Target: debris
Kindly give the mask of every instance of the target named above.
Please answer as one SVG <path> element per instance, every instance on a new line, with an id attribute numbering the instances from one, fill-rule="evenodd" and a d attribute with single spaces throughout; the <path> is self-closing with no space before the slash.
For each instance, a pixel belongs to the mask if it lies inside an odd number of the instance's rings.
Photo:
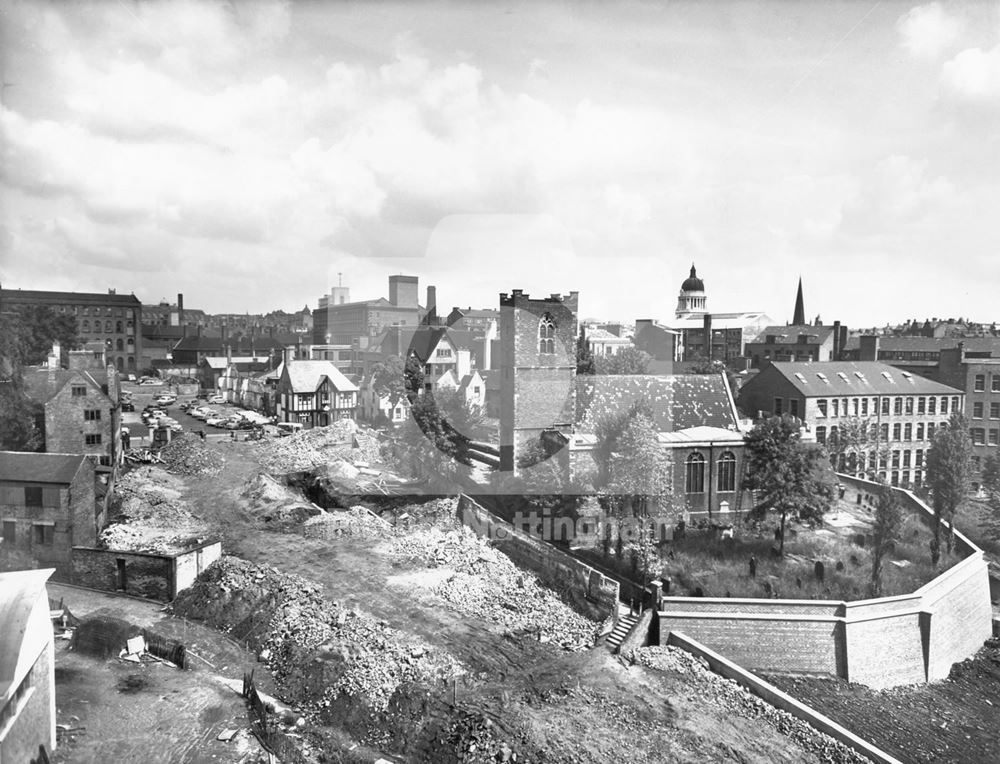
<path id="1" fill-rule="evenodd" d="M 146 651 L 146 644 L 144 638 L 140 635 L 133 638 L 128 639 L 126 643 L 126 650 L 128 655 L 139 655 Z"/>
<path id="2" fill-rule="evenodd" d="M 225 729 L 217 735 L 217 740 L 227 742 L 231 740 L 239 731 L 235 729 Z"/>

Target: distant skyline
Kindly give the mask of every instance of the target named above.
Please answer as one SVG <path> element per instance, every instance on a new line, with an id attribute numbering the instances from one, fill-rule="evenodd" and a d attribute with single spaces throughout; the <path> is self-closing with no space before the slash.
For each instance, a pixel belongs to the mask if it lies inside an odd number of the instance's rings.
<path id="1" fill-rule="evenodd" d="M 798 278 L 803 278 L 806 317 L 862 328 L 931 317 L 1000 321 L 1000 3 L 914 3 L 897 2 L 541 3 L 0 2 L 2 87 L 0 111 L 0 280 L 5 288 L 133 292 L 148 304 L 184 293 L 186 305 L 219 314 L 312 308 L 342 274 L 354 300 L 387 296 L 387 275 L 406 272 L 437 288 L 439 306 L 497 307 L 497 294 L 518 288 L 534 294 L 580 291 L 582 316 L 670 321 L 681 282 L 694 261 L 714 312 L 763 310 L 779 324 L 791 320 Z"/>

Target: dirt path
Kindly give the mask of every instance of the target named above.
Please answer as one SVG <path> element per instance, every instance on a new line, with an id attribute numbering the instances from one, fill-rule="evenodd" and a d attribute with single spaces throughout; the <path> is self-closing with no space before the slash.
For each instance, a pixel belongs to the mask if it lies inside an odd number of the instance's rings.
<path id="1" fill-rule="evenodd" d="M 603 648 L 570 654 L 528 637 L 506 634 L 494 624 L 462 616 L 448 608 L 428 588 L 412 585 L 413 569 L 398 567 L 377 549 L 378 541 L 348 538 L 321 540 L 254 527 L 241 494 L 244 486 L 258 474 L 259 466 L 246 443 L 213 443 L 227 459 L 223 474 L 209 478 L 188 477 L 185 496 L 201 518 L 214 526 L 224 543 L 224 551 L 323 583 L 329 599 L 367 611 L 403 633 L 415 635 L 458 659 L 469 671 L 454 687 L 416 696 L 388 714 L 381 731 L 382 750 L 402 752 L 405 743 L 411 760 L 427 760 L 435 755 L 403 740 L 412 729 L 446 728 L 462 710 L 494 721 L 495 728 L 517 739 L 546 761 L 605 762 L 625 755 L 637 761 L 815 762 L 821 759 L 769 723 L 725 710 L 699 687 L 696 678 L 637 666 L 626 668 Z M 311 734 L 340 749 L 352 738 L 341 729 L 328 728 Z"/>

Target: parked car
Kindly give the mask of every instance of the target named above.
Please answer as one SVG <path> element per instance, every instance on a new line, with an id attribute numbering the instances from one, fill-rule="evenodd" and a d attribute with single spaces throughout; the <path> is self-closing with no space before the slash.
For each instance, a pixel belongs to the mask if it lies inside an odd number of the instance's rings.
<path id="1" fill-rule="evenodd" d="M 134 412 L 135 408 L 134 404 L 130 401 L 122 401 L 120 405 L 123 412 Z"/>
<path id="2" fill-rule="evenodd" d="M 303 425 L 298 422 L 277 422 L 278 434 L 280 436 L 287 436 L 300 431 L 303 429 Z"/>
<path id="3" fill-rule="evenodd" d="M 229 418 L 217 415 L 216 415 L 211 417 L 206 418 L 205 422 L 210 426 L 219 427 L 224 427 L 226 422 Z"/>
<path id="4" fill-rule="evenodd" d="M 226 399 L 224 396 L 216 394 L 208 398 L 208 402 L 214 404 L 222 404 L 226 403 Z"/>
<path id="5" fill-rule="evenodd" d="M 167 405 L 175 403 L 177 399 L 176 395 L 170 394 L 161 394 L 154 398 L 154 402 L 160 404 Z"/>

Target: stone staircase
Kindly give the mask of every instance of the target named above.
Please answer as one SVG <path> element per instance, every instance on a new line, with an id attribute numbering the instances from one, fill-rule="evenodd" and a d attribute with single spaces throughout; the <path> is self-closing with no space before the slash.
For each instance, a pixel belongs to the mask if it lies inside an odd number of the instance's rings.
<path id="1" fill-rule="evenodd" d="M 605 643 L 611 652 L 616 652 L 618 648 L 640 616 L 637 614 L 623 614 L 619 618 L 617 623 L 612 631 L 608 636 Z"/>

